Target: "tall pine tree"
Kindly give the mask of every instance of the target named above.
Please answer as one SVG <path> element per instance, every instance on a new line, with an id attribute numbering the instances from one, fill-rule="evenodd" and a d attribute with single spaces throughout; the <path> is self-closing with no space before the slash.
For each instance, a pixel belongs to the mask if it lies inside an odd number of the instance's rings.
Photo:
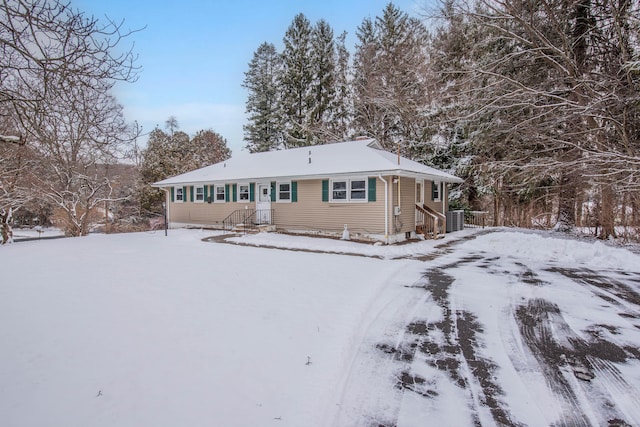
<path id="1" fill-rule="evenodd" d="M 376 18 L 375 23 L 366 18 L 358 29 L 359 44 L 356 53 L 355 100 L 356 124 L 360 132 L 375 137 L 386 149 L 395 149 L 400 143 L 404 154 L 411 156 L 414 150 L 424 144 L 423 137 L 424 119 L 423 114 L 426 104 L 426 87 L 425 72 L 427 64 L 427 32 L 422 23 L 404 13 L 390 2 L 384 10 L 382 16 Z"/>
<path id="2" fill-rule="evenodd" d="M 282 114 L 284 138 L 283 137 L 284 148 L 309 145 L 312 138 L 311 123 L 313 99 L 311 88 L 313 80 L 313 69 L 311 55 L 312 50 L 311 39 L 311 26 L 309 21 L 302 12 L 296 16 L 286 32 L 284 39 L 284 49 L 282 54 L 283 68 L 279 84 L 280 91 L 282 95 L 280 109 Z"/>
<path id="3" fill-rule="evenodd" d="M 313 28 L 311 36 L 311 47 L 313 78 L 311 85 L 311 139 L 309 145 L 328 142 L 333 140 L 334 136 L 331 131 L 331 123 L 333 119 L 332 107 L 335 100 L 335 74 L 336 66 L 335 47 L 333 30 L 325 20 L 319 20 Z"/>
<path id="4" fill-rule="evenodd" d="M 281 72 L 281 58 L 273 44 L 265 42 L 259 46 L 249 64 L 249 68 L 245 75 L 243 86 L 248 92 L 246 107 L 249 123 L 243 126 L 244 134 L 244 139 L 250 152 L 256 152 L 267 151 L 279 148 L 283 141 L 282 121 L 279 106 L 279 80 Z"/>

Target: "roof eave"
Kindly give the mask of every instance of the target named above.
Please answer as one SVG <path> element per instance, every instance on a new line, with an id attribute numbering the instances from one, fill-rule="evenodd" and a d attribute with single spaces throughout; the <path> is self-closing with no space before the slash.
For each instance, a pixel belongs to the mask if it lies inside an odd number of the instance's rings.
<path id="1" fill-rule="evenodd" d="M 300 175 L 288 175 L 274 176 L 230 178 L 215 180 L 199 180 L 164 183 L 161 181 L 150 185 L 155 188 L 162 188 L 189 185 L 206 185 L 229 182 L 246 182 L 253 181 L 257 182 L 264 181 L 297 181 L 317 179 L 326 179 L 338 177 L 361 176 L 376 176 L 380 175 L 384 176 L 395 175 L 414 178 L 426 178 L 433 180 L 450 183 L 463 183 L 462 179 L 451 175 L 445 176 L 433 174 L 409 171 L 402 169 L 394 169 L 390 170 L 372 170 L 366 171 L 316 174 Z"/>

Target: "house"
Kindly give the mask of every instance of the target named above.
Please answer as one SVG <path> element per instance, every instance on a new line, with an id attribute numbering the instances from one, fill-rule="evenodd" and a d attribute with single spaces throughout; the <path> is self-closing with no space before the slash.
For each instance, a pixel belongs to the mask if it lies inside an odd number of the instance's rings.
<path id="1" fill-rule="evenodd" d="M 342 235 L 345 227 L 353 237 L 392 243 L 401 241 L 421 233 L 428 237 L 436 237 L 445 232 L 445 213 L 447 209 L 448 184 L 463 182 L 460 178 L 383 150 L 379 143 L 372 139 L 358 139 L 353 141 L 251 154 L 242 154 L 222 162 L 154 183 L 153 186 L 165 190 L 168 221 L 171 228 L 190 226 L 229 228 L 261 224 L 281 231 Z"/>

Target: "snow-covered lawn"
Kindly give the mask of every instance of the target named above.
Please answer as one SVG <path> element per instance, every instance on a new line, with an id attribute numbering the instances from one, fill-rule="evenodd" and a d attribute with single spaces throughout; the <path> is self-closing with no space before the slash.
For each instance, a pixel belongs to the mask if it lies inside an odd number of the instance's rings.
<path id="1" fill-rule="evenodd" d="M 616 418 L 634 425 L 640 423 L 640 257 L 623 249 L 506 230 L 479 236 L 469 231 L 451 234 L 444 240 L 383 247 L 331 240 L 264 234 L 233 239 L 248 246 L 201 241 L 214 232 L 191 230 L 171 230 L 168 237 L 156 232 L 26 242 L 0 247 L 0 426 L 317 426 L 525 424 L 531 426 L 581 422 L 597 426 Z M 367 257 L 309 251 L 361 253 Z M 598 351 L 604 348 L 617 354 L 608 358 Z M 543 343 L 539 337 L 550 331 L 551 338 Z M 261 247 L 288 247 L 297 251 Z"/>

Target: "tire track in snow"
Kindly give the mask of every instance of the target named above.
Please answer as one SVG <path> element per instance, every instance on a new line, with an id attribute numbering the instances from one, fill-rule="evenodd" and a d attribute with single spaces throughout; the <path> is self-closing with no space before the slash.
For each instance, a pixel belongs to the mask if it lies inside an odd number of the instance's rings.
<path id="1" fill-rule="evenodd" d="M 582 334 L 573 330 L 565 320 L 558 306 L 544 299 L 532 299 L 525 303 L 518 305 L 514 312 L 521 334 L 527 346 L 537 361 L 550 389 L 559 396 L 567 407 L 558 421 L 558 425 L 577 426 L 606 425 L 615 426 L 629 426 L 628 422 L 638 423 L 640 403 L 638 392 L 625 380 L 615 363 L 625 363 L 628 358 L 638 358 L 637 348 L 622 346 L 601 337 L 603 329 L 615 334 L 615 327 L 604 325 L 593 325 L 584 332 L 592 338 L 584 339 Z M 546 270 L 570 278 L 580 285 L 589 287 L 593 293 L 614 306 L 623 306 L 626 314 L 637 312 L 638 294 L 629 286 L 585 269 L 562 269 L 554 267 Z"/>

